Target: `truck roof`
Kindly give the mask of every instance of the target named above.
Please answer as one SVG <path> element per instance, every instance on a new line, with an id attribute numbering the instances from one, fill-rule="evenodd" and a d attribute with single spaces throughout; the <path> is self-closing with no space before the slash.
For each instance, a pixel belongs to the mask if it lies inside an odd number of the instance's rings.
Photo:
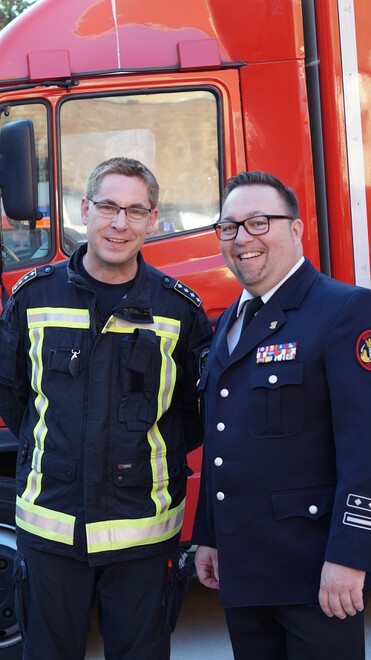
<path id="1" fill-rule="evenodd" d="M 274 3 L 269 0 L 231 0 L 227 3 L 223 0 L 163 0 L 156 2 L 148 0 L 76 0 L 65 2 L 58 0 L 39 0 L 4 28 L 0 35 L 0 83 L 21 82 L 85 76 L 104 73 L 218 68 L 233 63 L 294 59 L 304 56 L 300 3 L 283 2 Z"/>

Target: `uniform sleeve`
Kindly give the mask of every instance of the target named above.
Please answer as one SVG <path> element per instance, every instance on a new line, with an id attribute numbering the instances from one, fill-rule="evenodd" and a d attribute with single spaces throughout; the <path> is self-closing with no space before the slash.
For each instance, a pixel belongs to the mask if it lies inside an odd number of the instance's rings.
<path id="1" fill-rule="evenodd" d="M 21 335 L 17 319 L 17 312 L 15 302 L 13 298 L 11 298 L 4 309 L 0 322 L 0 415 L 3 419 L 5 423 L 15 436 L 18 437 L 21 423 L 28 399 L 29 389 L 25 359 L 22 349 Z"/>
<path id="2" fill-rule="evenodd" d="M 194 316 L 187 342 L 185 373 L 185 379 L 182 397 L 183 423 L 187 452 L 190 452 L 202 444 L 203 440 L 203 431 L 201 418 L 199 409 L 197 385 L 211 342 L 212 336 L 212 328 L 203 309 L 199 308 Z"/>
<path id="3" fill-rule="evenodd" d="M 325 361 L 333 423 L 333 433 L 336 451 L 337 487 L 325 560 L 367 571 L 371 571 L 371 436 L 370 413 L 371 387 L 371 292 L 359 288 L 350 297 L 339 314 L 328 338 L 325 356 Z"/>
<path id="4" fill-rule="evenodd" d="M 213 514 L 208 505 L 208 500 L 206 490 L 206 479 L 205 472 L 207 467 L 206 464 L 205 457 L 204 455 L 202 466 L 200 488 L 194 523 L 192 537 L 192 544 L 203 545 L 210 547 L 217 547 L 215 535 Z"/>

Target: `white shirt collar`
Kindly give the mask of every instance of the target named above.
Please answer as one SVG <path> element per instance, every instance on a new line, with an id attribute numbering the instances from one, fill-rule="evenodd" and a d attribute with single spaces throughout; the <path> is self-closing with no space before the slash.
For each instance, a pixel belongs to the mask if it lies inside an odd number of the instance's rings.
<path id="1" fill-rule="evenodd" d="M 298 270 L 305 260 L 303 255 L 299 260 L 280 282 L 271 289 L 261 297 L 264 304 L 269 300 L 282 284 L 294 274 Z M 237 319 L 238 318 L 244 305 L 247 300 L 250 300 L 254 297 L 245 288 L 240 297 L 240 298 L 236 314 Z"/>

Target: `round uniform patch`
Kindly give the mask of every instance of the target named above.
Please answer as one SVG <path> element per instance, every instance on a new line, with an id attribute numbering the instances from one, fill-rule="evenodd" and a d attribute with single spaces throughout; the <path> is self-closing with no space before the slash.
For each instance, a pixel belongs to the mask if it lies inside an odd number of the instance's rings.
<path id="1" fill-rule="evenodd" d="M 359 337 L 357 341 L 356 348 L 356 353 L 357 359 L 361 366 L 367 370 L 371 371 L 371 328 L 363 332 Z"/>

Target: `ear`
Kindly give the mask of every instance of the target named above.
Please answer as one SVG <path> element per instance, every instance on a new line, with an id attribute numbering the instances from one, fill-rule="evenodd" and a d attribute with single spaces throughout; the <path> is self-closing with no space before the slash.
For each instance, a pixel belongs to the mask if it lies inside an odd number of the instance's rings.
<path id="1" fill-rule="evenodd" d="M 147 223 L 147 227 L 146 232 L 149 236 L 153 231 L 158 217 L 158 209 L 154 209 L 151 213 L 151 214 Z"/>
<path id="2" fill-rule="evenodd" d="M 294 237 L 297 241 L 301 243 L 304 228 L 304 224 L 300 218 L 295 218 L 297 219 L 294 219 L 291 225 L 292 232 Z"/>
<path id="3" fill-rule="evenodd" d="M 84 225 L 87 225 L 88 221 L 87 214 L 88 216 L 89 206 L 89 200 L 85 197 L 83 197 L 81 201 L 81 218 Z"/>

